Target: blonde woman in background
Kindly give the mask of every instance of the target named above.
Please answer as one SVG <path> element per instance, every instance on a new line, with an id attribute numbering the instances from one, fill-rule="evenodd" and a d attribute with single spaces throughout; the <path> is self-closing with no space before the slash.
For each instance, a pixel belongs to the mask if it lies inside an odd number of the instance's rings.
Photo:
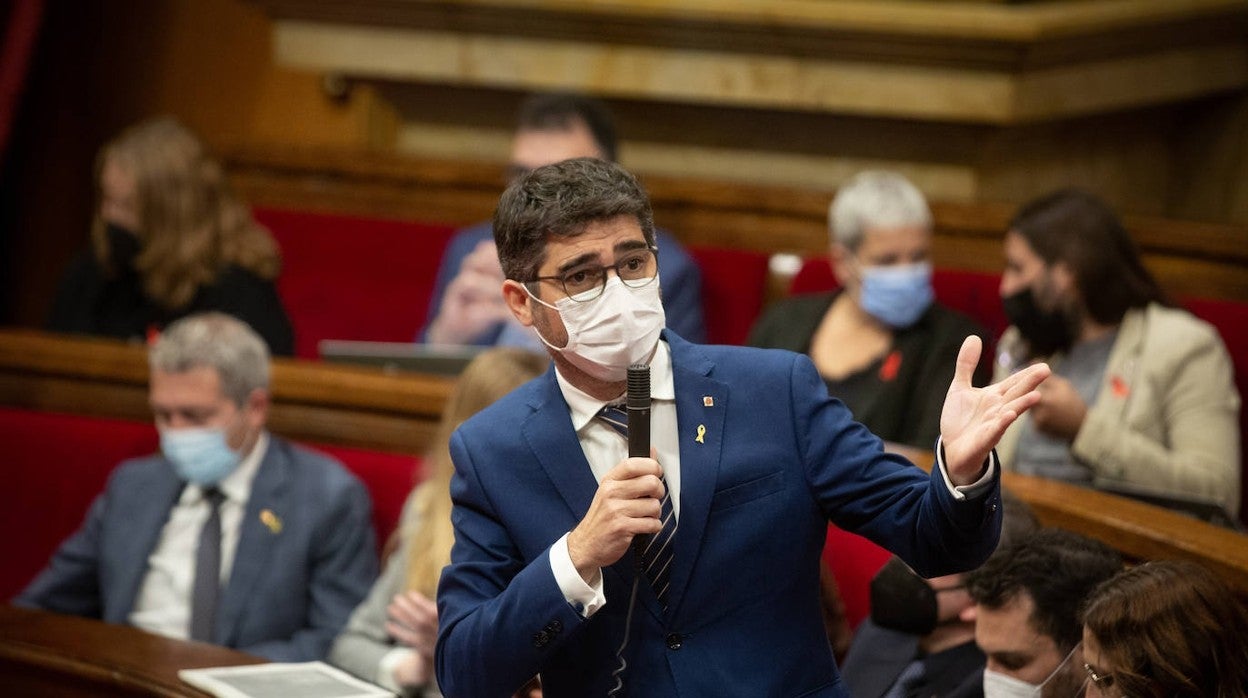
<path id="1" fill-rule="evenodd" d="M 448 445 L 452 433 L 461 423 L 515 388 L 546 371 L 549 358 L 517 348 L 498 348 L 484 351 L 465 368 L 443 412 L 433 449 L 426 456 L 425 480 L 409 494 L 400 526 L 401 545 L 388 559 L 385 570 L 364 601 L 354 612 L 330 652 L 329 661 L 356 675 L 407 696 L 438 696 L 433 670 L 433 655 L 437 632 L 437 613 L 434 598 L 442 569 L 449 561 L 453 539 L 449 485 L 453 470 Z"/>
<path id="2" fill-rule="evenodd" d="M 232 193 L 221 165 L 190 130 L 172 118 L 163 117 L 133 125 L 104 146 L 96 158 L 97 204 L 91 227 L 90 244 L 70 265 L 60 285 L 48 323 L 50 330 L 138 340 L 182 317 L 198 312 L 220 311 L 243 320 L 261 336 L 275 355 L 293 354 L 293 332 L 274 285 L 281 264 L 278 249 L 269 232 L 254 221 L 247 207 Z"/>

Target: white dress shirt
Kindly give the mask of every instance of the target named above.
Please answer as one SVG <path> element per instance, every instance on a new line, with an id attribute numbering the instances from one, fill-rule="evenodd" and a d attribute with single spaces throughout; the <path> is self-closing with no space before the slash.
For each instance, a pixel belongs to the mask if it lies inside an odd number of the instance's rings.
<path id="1" fill-rule="evenodd" d="M 202 527 L 209 517 L 210 509 L 199 484 L 187 484 L 170 512 L 157 544 L 148 559 L 147 569 L 129 619 L 130 624 L 148 631 L 179 639 L 188 639 L 197 547 Z M 253 481 L 269 444 L 268 434 L 262 431 L 250 453 L 242 460 L 237 468 L 219 483 L 219 488 L 225 496 L 219 510 L 221 529 L 221 582 L 225 585 L 229 578 Z"/>
<path id="2" fill-rule="evenodd" d="M 680 428 L 677 419 L 670 349 L 666 341 L 660 341 L 651 363 L 651 443 L 658 453 L 658 459 L 670 492 L 675 515 L 679 518 L 681 477 L 679 451 Z M 595 478 L 600 484 L 606 473 L 627 457 L 627 443 L 614 429 L 595 417 L 603 406 L 619 400 L 602 401 L 587 394 L 574 386 L 557 369 L 556 377 L 563 396 L 569 407 L 573 427 Z M 551 567 L 557 583 L 568 602 L 587 619 L 606 603 L 600 569 L 590 584 L 586 583 L 571 561 L 565 533 L 552 547 L 550 553 Z M 980 496 L 989 490 L 997 467 L 995 452 L 990 455 L 985 474 L 974 483 L 964 486 L 954 486 L 948 475 L 943 456 L 943 450 L 938 439 L 936 462 L 947 488 L 957 500 Z M 688 434 L 689 439 L 695 438 L 697 434 Z"/>

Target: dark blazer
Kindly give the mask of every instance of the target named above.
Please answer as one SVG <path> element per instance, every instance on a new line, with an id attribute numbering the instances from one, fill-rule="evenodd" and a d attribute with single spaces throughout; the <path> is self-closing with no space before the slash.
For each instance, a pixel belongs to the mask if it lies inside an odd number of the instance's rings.
<path id="1" fill-rule="evenodd" d="M 881 698 L 886 695 L 899 676 L 918 655 L 919 637 L 880 627 L 868 618 L 856 630 L 851 647 L 845 658 L 842 673 L 846 686 L 854 698 Z M 983 698 L 982 680 L 986 657 L 972 641 L 926 658 L 927 669 L 922 684 L 910 693 L 917 696 L 947 698 Z"/>
<path id="2" fill-rule="evenodd" d="M 831 394 L 844 401 L 856 419 L 884 440 L 930 450 L 939 434 L 939 421 L 945 395 L 953 377 L 956 359 L 964 338 L 973 333 L 983 340 L 984 356 L 989 357 L 990 338 L 985 330 L 968 317 L 934 302 L 912 326 L 894 331 L 893 343 L 889 352 L 860 371 L 839 381 L 827 381 Z M 786 349 L 809 354 L 813 336 L 840 291 L 796 296 L 773 303 L 751 330 L 747 343 L 752 346 Z M 991 361 L 980 361 L 973 379 L 974 386 L 984 386 L 989 382 Z"/>
<path id="3" fill-rule="evenodd" d="M 360 482 L 333 459 L 294 446 L 272 436 L 253 482 L 230 575 L 219 602 L 213 642 L 277 661 L 308 661 L 322 658 L 354 608 L 367 593 L 378 569 L 368 492 Z M 157 455 L 123 462 L 110 477 L 105 492 L 92 503 L 83 526 L 62 544 L 45 570 L 14 600 L 17 604 L 126 624 L 147 570 L 147 560 L 157 544 L 165 522 L 184 485 L 163 456 Z M 270 510 L 281 520 L 280 532 L 261 523 L 260 512 Z"/>
<path id="4" fill-rule="evenodd" d="M 665 329 L 673 364 L 681 463 L 681 505 L 667 613 L 662 613 L 648 584 L 642 582 L 629 629 L 624 679 L 629 696 L 845 696 L 823 626 L 819 597 L 819 565 L 829 520 L 893 550 L 922 574 L 930 576 L 974 568 L 994 550 L 1000 523 L 998 486 L 979 500 L 957 501 L 934 468 L 931 477 L 903 459 L 883 452 L 880 440 L 852 420 L 841 402 L 830 399 L 809 358 L 790 352 L 689 344 Z M 548 548 L 585 516 L 597 488 L 552 369 L 469 420 L 452 436 L 451 451 L 456 469 L 451 485 L 456 542 L 437 594 L 441 624 L 436 653 L 437 678 L 446 696 L 506 696 L 540 671 L 546 697 L 606 695 L 626 627 L 634 570 L 631 554 L 604 571 L 606 605 L 586 620 L 565 599 L 551 572 Z"/>

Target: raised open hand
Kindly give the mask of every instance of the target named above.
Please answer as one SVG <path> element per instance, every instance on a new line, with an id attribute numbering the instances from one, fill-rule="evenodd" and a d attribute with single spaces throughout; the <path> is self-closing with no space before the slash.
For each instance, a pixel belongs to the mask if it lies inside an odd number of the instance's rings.
<path id="1" fill-rule="evenodd" d="M 947 394 L 941 416 L 940 427 L 946 467 L 953 485 L 965 485 L 973 483 L 981 476 L 985 460 L 1010 424 L 1041 398 L 1036 388 L 1051 374 L 1047 364 L 1035 364 L 985 388 L 974 388 L 970 380 L 982 353 L 982 340 L 972 335 L 964 340 L 957 359 L 955 374 Z"/>

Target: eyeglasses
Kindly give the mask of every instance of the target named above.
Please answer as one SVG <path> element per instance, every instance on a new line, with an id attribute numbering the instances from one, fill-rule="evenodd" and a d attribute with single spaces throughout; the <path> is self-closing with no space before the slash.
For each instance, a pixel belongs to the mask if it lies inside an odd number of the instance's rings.
<path id="1" fill-rule="evenodd" d="M 628 251 L 611 266 L 594 265 L 574 268 L 560 275 L 535 277 L 531 282 L 550 281 L 559 283 L 567 296 L 577 302 L 590 302 L 601 296 L 605 288 L 609 270 L 614 269 L 617 276 L 625 286 L 632 288 L 640 288 L 654 282 L 657 277 L 657 248 L 650 246 Z"/>
<path id="2" fill-rule="evenodd" d="M 1114 679 L 1113 675 L 1108 673 L 1100 674 L 1088 663 L 1084 663 L 1083 666 L 1087 674 L 1089 680 L 1100 689 L 1106 689 L 1112 687 L 1114 683 Z"/>

